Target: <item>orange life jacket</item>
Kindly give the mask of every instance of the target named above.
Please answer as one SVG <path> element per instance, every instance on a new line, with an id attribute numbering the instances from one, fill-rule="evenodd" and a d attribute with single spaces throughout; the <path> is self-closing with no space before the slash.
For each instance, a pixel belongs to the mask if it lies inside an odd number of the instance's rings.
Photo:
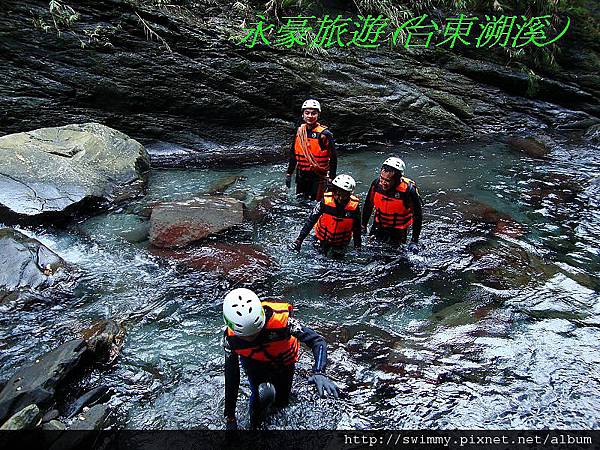
<path id="1" fill-rule="evenodd" d="M 373 201 L 375 212 L 374 220 L 380 228 L 395 229 L 400 230 L 408 228 L 413 222 L 413 207 L 409 191 L 411 186 L 416 190 L 416 185 L 413 180 L 403 177 L 396 188 L 394 193 L 390 195 L 383 192 L 379 184 L 376 185 Z"/>
<path id="2" fill-rule="evenodd" d="M 271 308 L 272 314 L 259 334 L 253 341 L 246 341 L 235 335 L 231 329 L 227 327 L 227 340 L 232 350 L 238 355 L 258 361 L 280 365 L 290 365 L 296 362 L 299 357 L 298 353 L 299 345 L 297 338 L 291 335 L 288 325 L 289 316 L 293 308 L 290 304 L 283 302 L 271 302 L 265 301 L 261 303 L 264 308 Z"/>
<path id="3" fill-rule="evenodd" d="M 314 227 L 315 234 L 318 240 L 326 242 L 329 246 L 344 246 L 348 244 L 352 236 L 354 221 L 352 212 L 358 208 L 359 200 L 355 195 L 351 196 L 343 211 L 339 211 L 336 207 L 332 192 L 324 193 L 324 209 L 322 214 Z"/>
<path id="4" fill-rule="evenodd" d="M 316 167 L 307 159 L 299 139 L 296 135 L 294 146 L 294 151 L 297 163 L 296 170 L 303 171 L 312 171 L 322 176 L 326 175 L 329 169 L 330 160 L 331 154 L 329 149 L 322 149 L 320 143 L 320 139 L 322 132 L 328 128 L 318 124 L 311 130 L 307 129 L 307 150 L 311 153 L 313 161 L 319 166 Z"/>

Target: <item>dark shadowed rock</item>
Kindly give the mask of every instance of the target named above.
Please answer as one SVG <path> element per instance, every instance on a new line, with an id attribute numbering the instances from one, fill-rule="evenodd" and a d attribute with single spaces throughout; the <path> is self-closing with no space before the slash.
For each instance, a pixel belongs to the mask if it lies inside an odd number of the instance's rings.
<path id="1" fill-rule="evenodd" d="M 0 66 L 0 98 L 3 102 L 0 129 L 4 133 L 93 119 L 133 135 L 154 140 L 153 163 L 181 166 L 206 166 L 223 160 L 236 165 L 285 159 L 301 103 L 310 94 L 323 100 L 323 118 L 341 141 L 365 144 L 411 138 L 435 140 L 466 137 L 491 131 L 522 130 L 583 120 L 599 113 L 597 59 L 592 49 L 588 65 L 565 62 L 562 70 L 538 78 L 540 100 L 527 98 L 531 80 L 520 64 L 511 64 L 506 54 L 496 63 L 478 61 L 439 47 L 434 50 L 409 52 L 383 45 L 374 52 L 331 47 L 326 54 L 307 52 L 305 47 L 273 49 L 258 45 L 250 49 L 236 43 L 231 34 L 240 31 L 240 23 L 263 10 L 265 2 L 238 2 L 252 7 L 245 14 L 225 0 L 176 2 L 176 7 L 165 8 L 162 2 L 134 2 L 110 0 L 72 4 L 80 17 L 60 34 L 55 31 L 47 3 L 31 0 L 4 0 L 0 25 L 5 63 Z M 140 18 L 162 38 L 148 40 L 141 29 Z M 474 57 L 494 60 L 502 54 L 481 48 Z M 338 2 L 348 15 L 357 15 L 356 2 Z M 565 36 L 564 44 L 582 47 L 574 36 Z M 303 7 L 280 10 L 287 14 L 309 11 Z M 321 13 L 341 13 L 326 6 Z M 572 109 L 565 112 L 551 102 Z M 561 59 L 572 52 L 563 51 Z"/>
<path id="2" fill-rule="evenodd" d="M 515 151 L 525 154 L 533 158 L 544 158 L 549 155 L 549 151 L 544 143 L 534 138 L 509 137 L 507 142 L 510 148 Z"/>
<path id="3" fill-rule="evenodd" d="M 186 201 L 162 203 L 153 208 L 150 218 L 150 243 L 157 247 L 167 248 L 182 247 L 216 233 L 226 230 L 243 222 L 243 211 L 241 202 L 231 198 L 223 197 L 205 196 Z"/>
<path id="4" fill-rule="evenodd" d="M 596 144 L 600 144 L 600 124 L 596 124 L 596 125 L 591 126 L 586 132 L 584 136 L 585 138 L 586 139 L 592 143 Z"/>
<path id="5" fill-rule="evenodd" d="M 35 428 L 41 421 L 42 415 L 37 405 L 32 404 L 19 411 L 9 418 L 0 428 L 0 430 L 19 430 Z"/>
<path id="6" fill-rule="evenodd" d="M 110 412 L 107 405 L 96 405 L 78 416 L 68 428 L 69 431 L 79 431 L 74 433 L 62 433 L 58 439 L 50 446 L 50 450 L 66 450 L 84 448 L 92 448 L 99 443 L 95 441 L 98 436 L 97 431 L 106 427 L 108 422 L 108 417 Z"/>
<path id="7" fill-rule="evenodd" d="M 118 355 L 123 344 L 125 333 L 125 329 L 122 322 L 118 322 L 113 320 L 104 320 L 94 324 L 84 332 L 82 337 L 85 341 L 90 352 L 97 360 L 109 363 L 113 361 Z"/>
<path id="8" fill-rule="evenodd" d="M 107 405 L 103 404 L 93 406 L 76 418 L 69 428 L 69 430 L 99 430 L 103 429 L 110 411 Z"/>
<path id="9" fill-rule="evenodd" d="M 66 429 L 65 425 L 61 422 L 57 420 L 52 420 L 42 425 L 42 430 L 47 431 L 62 431 Z"/>
<path id="10" fill-rule="evenodd" d="M 70 213 L 91 203 L 117 202 L 139 194 L 144 186 L 144 174 L 149 168 L 149 157 L 141 144 L 118 131 L 97 123 L 85 123 L 53 128 L 46 128 L 0 137 L 0 211 L 10 218 L 49 218 Z"/>
<path id="11" fill-rule="evenodd" d="M 81 396 L 74 402 L 70 406 L 66 414 L 67 418 L 69 419 L 78 414 L 86 407 L 92 406 L 98 403 L 104 403 L 110 399 L 111 393 L 106 385 L 101 385 L 87 392 Z"/>
<path id="12" fill-rule="evenodd" d="M 246 244 L 211 243 L 203 246 L 183 250 L 167 249 L 153 249 L 153 254 L 164 258 L 176 260 L 186 267 L 193 269 L 215 273 L 224 276 L 231 281 L 253 282 L 266 279 L 273 273 L 273 260 L 258 245 Z"/>
<path id="13" fill-rule="evenodd" d="M 42 419 L 42 422 L 49 422 L 59 417 L 59 412 L 57 409 L 53 409 L 45 413 Z"/>
<path id="14" fill-rule="evenodd" d="M 62 258 L 35 239 L 30 238 L 16 230 L 5 228 L 0 230 L 0 301 L 10 294 L 23 289 L 42 289 L 68 279 L 68 267 Z"/>
<path id="15" fill-rule="evenodd" d="M 55 390 L 61 381 L 78 366 L 82 357 L 87 350 L 84 340 L 77 339 L 66 343 L 36 360 L 32 365 L 19 369 L 8 381 L 6 385 L 0 393 L 0 420 L 31 404 L 36 404 L 42 409 L 48 405 L 53 397 Z"/>

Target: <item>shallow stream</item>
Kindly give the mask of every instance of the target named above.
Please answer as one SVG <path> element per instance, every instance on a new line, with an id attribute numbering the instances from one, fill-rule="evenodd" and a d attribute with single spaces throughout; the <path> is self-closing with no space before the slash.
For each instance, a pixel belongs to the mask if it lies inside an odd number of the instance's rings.
<path id="1" fill-rule="evenodd" d="M 360 428 L 380 429 L 417 428 L 600 428 L 600 367 L 600 154 L 586 145 L 560 144 L 549 160 L 532 160 L 497 143 L 475 143 L 462 146 L 399 148 L 408 166 L 406 175 L 416 181 L 426 205 L 420 255 L 412 256 L 368 243 L 360 256 L 350 250 L 344 262 L 319 257 L 307 238 L 299 255 L 288 250 L 286 245 L 296 237 L 313 204 L 296 201 L 283 187 L 284 164 L 221 170 L 156 170 L 151 173 L 147 196 L 120 208 L 61 229 L 23 228 L 80 269 L 81 277 L 72 295 L 30 297 L 0 306 L 0 380 L 6 380 L 17 368 L 79 334 L 95 320 L 124 319 L 127 333 L 122 353 L 112 366 L 97 368 L 84 377 L 77 389 L 104 383 L 116 392 L 111 401 L 119 425 L 130 429 L 221 428 L 224 395 L 221 302 L 225 293 L 234 286 L 250 286 L 264 296 L 293 302 L 298 318 L 324 335 L 330 344 L 328 372 L 344 392 L 341 400 L 318 399 L 307 380 L 313 354 L 304 348 L 298 367 L 291 406 L 271 416 L 267 429 Z M 241 177 L 224 192 L 251 201 L 254 197 L 267 196 L 271 207 L 267 221 L 249 223 L 221 238 L 213 254 L 210 249 L 216 240 L 203 244 L 201 262 L 191 263 L 149 249 L 144 237 L 148 226 L 143 211 L 157 201 L 191 198 L 232 176 Z M 361 201 L 388 151 L 368 151 L 340 156 L 338 172 L 354 175 Z M 243 268 L 232 270 L 227 264 L 210 260 L 237 251 Z M 247 425 L 245 384 L 237 406 L 240 425 Z"/>

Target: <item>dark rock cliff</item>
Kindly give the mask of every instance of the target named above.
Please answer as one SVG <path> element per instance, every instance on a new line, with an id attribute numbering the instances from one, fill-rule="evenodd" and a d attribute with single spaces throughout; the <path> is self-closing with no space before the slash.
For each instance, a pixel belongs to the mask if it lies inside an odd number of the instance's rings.
<path id="1" fill-rule="evenodd" d="M 598 51 L 593 47 L 585 57 L 576 52 L 563 52 L 570 71 L 559 71 L 554 78 L 538 76 L 535 97 L 531 98 L 529 75 L 490 58 L 486 61 L 447 51 L 417 51 L 381 49 L 374 51 L 338 49 L 306 55 L 302 50 L 246 49 L 229 38 L 240 28 L 242 15 L 227 2 L 213 0 L 180 6 L 144 6 L 143 2 L 112 0 L 69 2 L 78 15 L 73 21 L 63 12 L 50 15 L 47 2 L 4 0 L 0 20 L 0 134 L 89 121 L 99 122 L 124 132 L 146 144 L 154 140 L 180 144 L 178 159 L 203 163 L 222 157 L 242 163 L 282 158 L 302 101 L 308 97 L 320 98 L 324 107 L 322 121 L 330 125 L 340 143 L 392 143 L 402 139 L 431 140 L 462 139 L 490 132 L 524 133 L 528 130 L 585 129 L 600 120 L 600 83 L 593 57 Z"/>

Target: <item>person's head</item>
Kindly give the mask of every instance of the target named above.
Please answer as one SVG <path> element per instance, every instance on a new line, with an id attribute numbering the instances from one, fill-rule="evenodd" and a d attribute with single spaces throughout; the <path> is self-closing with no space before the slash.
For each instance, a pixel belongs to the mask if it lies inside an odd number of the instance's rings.
<path id="1" fill-rule="evenodd" d="M 224 321 L 228 328 L 237 336 L 246 340 L 253 340 L 262 329 L 265 323 L 265 312 L 257 295 L 251 290 L 244 288 L 237 288 L 228 293 L 225 298 L 223 304 L 223 315 Z"/>
<path id="2" fill-rule="evenodd" d="M 303 104 L 301 109 L 304 122 L 309 125 L 314 125 L 318 120 L 321 110 L 320 104 L 317 100 L 311 99 L 307 99 Z"/>
<path id="3" fill-rule="evenodd" d="M 331 190 L 336 204 L 339 205 L 346 205 L 355 189 L 356 184 L 354 179 L 349 175 L 345 174 L 341 174 L 336 176 L 332 182 L 332 186 Z"/>
<path id="4" fill-rule="evenodd" d="M 388 191 L 395 188 L 400 181 L 404 173 L 405 169 L 405 165 L 403 161 L 399 158 L 395 157 L 390 157 L 384 161 L 380 171 L 379 184 L 384 191 Z"/>

